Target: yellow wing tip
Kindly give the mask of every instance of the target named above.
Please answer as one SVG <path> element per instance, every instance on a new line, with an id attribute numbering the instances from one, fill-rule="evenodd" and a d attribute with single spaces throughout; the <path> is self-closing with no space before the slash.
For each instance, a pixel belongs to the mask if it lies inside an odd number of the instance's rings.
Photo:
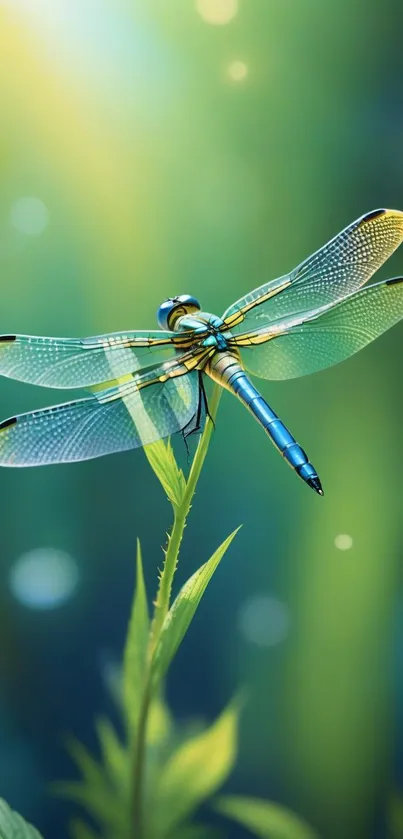
<path id="1" fill-rule="evenodd" d="M 389 220 L 390 223 L 392 223 L 395 233 L 398 238 L 397 244 L 400 244 L 403 240 L 403 212 L 399 210 L 385 209 L 385 218 Z"/>
<path id="2" fill-rule="evenodd" d="M 385 215 L 389 217 L 393 217 L 400 220 L 401 221 L 403 221 L 403 211 L 398 210 L 394 209 L 386 209 L 383 211 Z"/>
<path id="3" fill-rule="evenodd" d="M 384 208 L 380 208 L 369 212 L 362 216 L 361 223 L 366 223 L 381 217 L 393 217 L 400 220 L 403 220 L 403 211 L 392 209 Z"/>
<path id="4" fill-rule="evenodd" d="M 380 226 L 385 225 L 384 229 L 388 231 L 389 235 L 394 238 L 394 244 L 393 251 L 403 240 L 403 211 L 384 208 L 371 211 L 363 216 L 360 223 L 360 227 L 369 223 L 375 223 L 375 225 L 378 221 Z"/>

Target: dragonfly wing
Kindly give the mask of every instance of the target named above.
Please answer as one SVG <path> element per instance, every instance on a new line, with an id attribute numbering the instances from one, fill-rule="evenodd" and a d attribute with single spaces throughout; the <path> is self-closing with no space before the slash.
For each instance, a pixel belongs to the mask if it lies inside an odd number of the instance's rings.
<path id="1" fill-rule="evenodd" d="M 167 331 L 129 331 L 125 333 L 104 335 L 81 339 L 63 339 L 18 335 L 0 336 L 0 374 L 12 378 L 38 385 L 57 388 L 85 387 L 132 373 L 142 367 L 158 363 L 175 356 L 178 350 L 189 345 L 189 339 L 194 340 L 191 333 L 181 335 Z"/>
<path id="2" fill-rule="evenodd" d="M 223 316 L 226 326 L 235 333 L 277 322 L 291 315 L 300 315 L 339 301 L 357 290 L 366 283 L 403 240 L 403 212 L 383 209 L 368 213 L 353 223 L 302 263 L 288 275 L 270 282 L 251 292 L 232 305 Z"/>
<path id="3" fill-rule="evenodd" d="M 0 424 L 0 466 L 30 466 L 83 460 L 142 446 L 180 431 L 187 431 L 201 411 L 201 396 L 198 370 L 194 369 L 182 374 L 180 363 L 171 366 L 169 374 L 164 366 L 154 371 L 153 378 L 150 372 L 132 377 L 123 382 L 101 390 L 88 398 L 21 415 Z"/>
<path id="4" fill-rule="evenodd" d="M 338 363 L 359 351 L 403 318 L 403 278 L 397 278 L 369 286 L 355 293 L 343 301 L 313 313 L 305 320 L 294 318 L 285 319 L 283 323 L 276 326 L 270 334 L 268 330 L 258 330 L 235 339 L 234 343 L 245 348 L 241 350 L 242 360 L 247 370 L 260 377 L 273 380 L 288 379 L 303 376 L 326 368 Z"/>

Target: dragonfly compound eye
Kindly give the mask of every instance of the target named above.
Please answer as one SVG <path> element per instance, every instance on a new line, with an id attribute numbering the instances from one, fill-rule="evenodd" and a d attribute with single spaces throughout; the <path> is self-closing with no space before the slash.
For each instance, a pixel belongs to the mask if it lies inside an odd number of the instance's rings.
<path id="1" fill-rule="evenodd" d="M 184 294 L 168 299 L 162 303 L 158 310 L 157 315 L 159 326 L 163 329 L 173 329 L 177 318 L 184 315 L 193 313 L 200 310 L 200 305 L 197 299 L 193 296 Z"/>

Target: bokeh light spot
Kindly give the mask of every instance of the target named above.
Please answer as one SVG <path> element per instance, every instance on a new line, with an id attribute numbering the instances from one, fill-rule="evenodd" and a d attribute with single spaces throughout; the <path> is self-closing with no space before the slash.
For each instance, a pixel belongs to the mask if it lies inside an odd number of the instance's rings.
<path id="1" fill-rule="evenodd" d="M 347 534 L 340 534 L 335 537 L 334 543 L 336 547 L 340 550 L 345 551 L 351 549 L 353 544 L 353 540 L 351 536 Z"/>
<path id="2" fill-rule="evenodd" d="M 276 646 L 286 639 L 289 631 L 290 621 L 289 611 L 285 603 L 271 596 L 257 594 L 247 599 L 240 608 L 238 621 L 240 631 L 246 640 L 260 647 Z"/>
<path id="3" fill-rule="evenodd" d="M 12 566 L 9 575 L 9 585 L 14 597 L 24 605 L 33 609 L 43 610 L 56 608 L 68 600 L 73 594 L 78 584 L 79 576 L 77 564 L 69 554 L 53 548 L 42 548 L 30 551 L 21 555 Z"/>
<path id="4" fill-rule="evenodd" d="M 205 22 L 214 25 L 224 25 L 230 22 L 236 15 L 238 11 L 238 0 L 196 0 L 196 9 Z"/>
<path id="5" fill-rule="evenodd" d="M 13 226 L 20 232 L 30 236 L 39 236 L 47 226 L 49 222 L 49 214 L 47 208 L 41 199 L 34 197 L 22 197 L 13 203 L 10 214 L 10 219 Z"/>
<path id="6" fill-rule="evenodd" d="M 238 82 L 244 80 L 248 74 L 248 68 L 246 63 L 242 61 L 236 60 L 231 62 L 228 68 L 228 74 L 231 80 Z"/>

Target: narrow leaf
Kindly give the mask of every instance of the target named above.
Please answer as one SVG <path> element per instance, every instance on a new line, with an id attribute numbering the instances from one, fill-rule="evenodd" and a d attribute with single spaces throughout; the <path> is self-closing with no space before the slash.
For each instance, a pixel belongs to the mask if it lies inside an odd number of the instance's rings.
<path id="1" fill-rule="evenodd" d="M 121 829 L 124 822 L 125 815 L 121 800 L 116 795 L 112 790 L 101 792 L 85 784 L 74 782 L 64 782 L 53 784 L 53 791 L 60 797 L 67 799 L 82 806 L 93 817 L 101 824 L 112 827 L 116 829 Z"/>
<path id="2" fill-rule="evenodd" d="M 61 782 L 53 784 L 52 788 L 55 794 L 75 802 L 81 805 L 102 824 L 121 827 L 122 821 L 122 803 L 121 796 L 117 795 L 106 770 L 99 762 L 95 760 L 85 747 L 76 738 L 70 738 L 67 744 L 68 751 L 77 765 L 83 777 L 83 781 L 73 782 Z"/>
<path id="3" fill-rule="evenodd" d="M 152 683 L 154 688 L 160 683 L 168 668 L 190 624 L 208 584 L 216 569 L 239 529 L 238 527 L 219 547 L 208 561 L 192 575 L 182 588 L 165 618 L 153 660 L 152 671 Z"/>
<path id="4" fill-rule="evenodd" d="M 146 662 L 148 641 L 149 623 L 147 600 L 144 580 L 140 542 L 138 540 L 136 567 L 137 565 L 136 585 L 124 654 L 123 679 L 123 696 L 124 706 L 128 728 L 131 734 L 135 733 L 137 727 Z"/>
<path id="5" fill-rule="evenodd" d="M 160 695 L 156 695 L 151 702 L 148 719 L 147 734 L 147 742 L 149 746 L 156 747 L 163 745 L 167 742 L 172 734 L 174 724 L 168 707 Z"/>
<path id="6" fill-rule="evenodd" d="M 168 836 L 172 830 L 191 814 L 222 785 L 232 770 L 236 758 L 239 703 L 233 702 L 211 726 L 202 733 L 188 740 L 177 749 L 167 762 L 161 773 L 156 792 L 155 807 L 158 828 L 157 835 Z"/>
<path id="7" fill-rule="evenodd" d="M 71 736 L 67 741 L 66 745 L 69 753 L 79 769 L 86 784 L 95 791 L 99 791 L 100 795 L 109 789 L 109 783 L 107 775 L 102 765 L 96 760 L 79 740 Z"/>
<path id="8" fill-rule="evenodd" d="M 96 721 L 96 729 L 101 748 L 102 756 L 105 769 L 113 785 L 120 790 L 124 789 L 127 783 L 129 772 L 129 756 L 125 747 L 119 738 L 112 723 L 105 717 L 99 717 Z"/>
<path id="9" fill-rule="evenodd" d="M 19 814 L 11 810 L 7 803 L 2 799 L 0 799 L 0 839 L 41 839 L 39 832 L 31 825 L 26 822 Z"/>
<path id="10" fill-rule="evenodd" d="M 170 440 L 167 441 L 161 440 L 145 446 L 144 450 L 148 460 L 152 468 L 168 497 L 171 503 L 177 507 L 181 503 L 186 485 L 186 481 L 183 472 L 177 465 Z"/>
<path id="11" fill-rule="evenodd" d="M 261 839 L 318 839 L 316 832 L 302 819 L 284 807 L 268 801 L 238 796 L 228 796 L 219 798 L 215 805 L 217 811 L 247 828 L 252 833 Z"/>

